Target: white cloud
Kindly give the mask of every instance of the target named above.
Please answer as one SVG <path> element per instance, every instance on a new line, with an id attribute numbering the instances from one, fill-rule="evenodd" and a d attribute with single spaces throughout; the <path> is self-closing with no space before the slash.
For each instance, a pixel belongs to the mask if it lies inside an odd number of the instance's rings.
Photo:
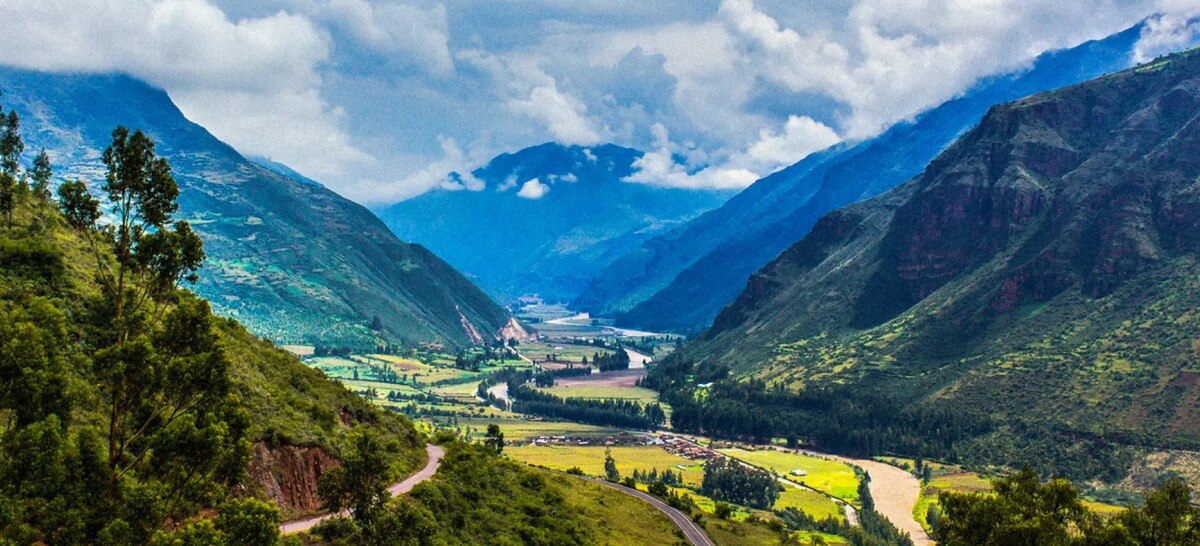
<path id="1" fill-rule="evenodd" d="M 791 116 L 780 133 L 765 128 L 760 131 L 759 139 L 740 152 L 731 155 L 718 164 L 701 168 L 692 168 L 677 161 L 678 156 L 688 157 L 688 152 L 672 142 L 666 128 L 660 124 L 653 127 L 656 143 L 655 147 L 634 163 L 635 171 L 626 181 L 655 185 L 699 189 L 741 189 L 776 170 L 799 161 L 811 153 L 828 147 L 840 141 L 839 137 L 832 129 L 808 117 Z M 696 157 L 702 160 L 706 157 L 702 154 Z"/>
<path id="2" fill-rule="evenodd" d="M 768 129 L 761 130 L 759 140 L 751 145 L 745 153 L 746 160 L 759 165 L 761 170 L 770 171 L 799 161 L 811 153 L 828 147 L 839 142 L 840 138 L 833 129 L 808 117 L 794 115 L 789 117 L 781 134 Z"/>
<path id="3" fill-rule="evenodd" d="M 371 163 L 371 157 L 357 149 L 342 127 L 340 111 L 321 100 L 319 67 L 328 59 L 330 45 L 325 34 L 306 18 L 281 12 L 234 22 L 207 0 L 11 0 L 0 3 L 0 20 L 5 21 L 5 32 L 0 34 L 0 63 L 45 71 L 125 72 L 167 89 L 187 115 L 239 149 L 283 162 L 314 177 L 341 175 L 348 167 Z"/>
<path id="4" fill-rule="evenodd" d="M 1135 48 L 1135 60 L 1140 63 L 1149 61 L 1158 56 L 1180 50 L 1200 40 L 1200 5 L 1187 0 L 1165 0 L 1161 7 L 1162 13 L 1149 20 Z"/>
<path id="5" fill-rule="evenodd" d="M 522 198 L 533 200 L 541 199 L 549 190 L 549 186 L 543 184 L 536 178 L 534 178 L 525 182 L 517 193 L 516 195 Z"/>
<path id="6" fill-rule="evenodd" d="M 346 197 L 366 205 L 380 205 L 394 203 L 420 194 L 426 191 L 436 188 L 452 191 L 482 191 L 485 183 L 471 174 L 477 161 L 469 157 L 452 137 L 439 137 L 441 157 L 399 180 L 381 180 L 364 178 L 341 184 L 337 191 Z M 458 180 L 451 179 L 450 173 L 458 173 Z"/>
<path id="7" fill-rule="evenodd" d="M 379 1 L 355 0 L 306 0 L 293 3 L 295 8 L 328 25 L 367 48 L 375 61 L 392 62 L 415 65 L 433 75 L 445 76 L 451 73 L 454 67 L 449 45 L 446 7 L 440 2 L 419 2 L 388 0 Z"/>
<path id="8" fill-rule="evenodd" d="M 754 75 L 795 92 L 825 95 L 847 106 L 849 111 L 840 117 L 841 132 L 852 138 L 872 136 L 896 121 L 903 120 L 960 94 L 981 77 L 1020 68 L 1039 53 L 1107 35 L 1134 24 L 1154 9 L 1150 0 L 1097 0 L 1074 2 L 1052 2 L 937 0 L 856 0 L 838 25 L 798 29 L 787 28 L 755 6 L 751 0 L 722 0 L 720 14 L 731 32 L 737 37 L 744 54 L 754 59 Z"/>
<path id="9" fill-rule="evenodd" d="M 555 85 L 534 87 L 530 92 L 528 99 L 510 101 L 508 105 L 513 112 L 524 115 L 541 123 L 557 142 L 570 145 L 590 145 L 599 143 L 601 139 L 600 134 L 594 127 L 594 122 L 587 117 L 587 106 L 569 94 L 560 92 Z"/>

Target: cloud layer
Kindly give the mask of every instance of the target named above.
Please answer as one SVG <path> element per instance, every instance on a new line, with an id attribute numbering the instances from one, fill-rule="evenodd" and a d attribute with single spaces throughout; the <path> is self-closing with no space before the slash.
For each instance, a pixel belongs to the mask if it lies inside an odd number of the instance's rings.
<path id="1" fill-rule="evenodd" d="M 46 70 L 126 72 L 165 88 L 188 115 L 240 150 L 281 161 L 363 203 L 390 203 L 434 188 L 475 189 L 479 182 L 450 172 L 466 173 L 499 153 L 550 140 L 588 146 L 608 141 L 647 150 L 631 182 L 695 188 L 738 188 L 840 140 L 865 138 L 963 92 L 982 77 L 1021 68 L 1041 52 L 1112 34 L 1158 12 L 1136 54 L 1144 60 L 1200 40 L 1194 0 L 1082 0 L 1070 2 L 1031 2 L 1023 0 L 848 0 L 799 6 L 789 0 L 666 0 L 650 3 L 622 0 L 600 3 L 551 0 L 103 0 L 10 0 L 0 3 L 1 63 Z M 533 180 L 522 183 L 517 194 L 536 200 L 547 186 Z"/>

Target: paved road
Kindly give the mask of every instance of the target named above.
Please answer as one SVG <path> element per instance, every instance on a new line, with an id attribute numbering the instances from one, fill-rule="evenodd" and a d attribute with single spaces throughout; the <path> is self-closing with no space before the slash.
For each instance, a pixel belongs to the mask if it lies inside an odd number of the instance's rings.
<path id="1" fill-rule="evenodd" d="M 664 514 L 682 531 L 689 542 L 695 546 L 716 546 L 703 530 L 687 515 L 663 502 L 657 498 L 646 493 L 604 480 L 583 476 L 576 477 L 608 487 L 638 498 L 650 504 Z"/>
<path id="2" fill-rule="evenodd" d="M 438 446 L 430 444 L 426 448 L 428 459 L 425 467 L 403 481 L 393 485 L 388 490 L 394 496 L 409 493 L 418 484 L 428 480 L 435 475 L 445 454 L 444 449 Z M 318 524 L 334 516 L 335 514 L 324 514 L 322 515 L 283 523 L 280 527 L 281 534 L 287 534 L 310 530 Z M 349 511 L 344 511 L 336 515 L 348 515 Z"/>

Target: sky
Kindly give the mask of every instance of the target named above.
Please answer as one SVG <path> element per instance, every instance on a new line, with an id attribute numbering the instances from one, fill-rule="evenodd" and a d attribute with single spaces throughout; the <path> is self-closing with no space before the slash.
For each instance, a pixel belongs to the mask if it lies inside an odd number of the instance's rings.
<path id="1" fill-rule="evenodd" d="M 982 77 L 1021 69 L 1040 53 L 1107 36 L 1152 16 L 1137 53 L 1147 59 L 1194 42 L 1200 35 L 1200 0 L 408 0 L 0 0 L 0 64 L 54 71 L 124 72 L 166 89 L 186 115 L 244 153 L 283 162 L 359 203 L 380 206 L 436 188 L 460 188 L 446 176 L 481 166 L 493 156 L 549 141 L 586 146 L 610 142 L 646 151 L 628 182 L 706 189 L 744 188 L 759 178 L 839 141 L 866 138 L 964 92 Z"/>

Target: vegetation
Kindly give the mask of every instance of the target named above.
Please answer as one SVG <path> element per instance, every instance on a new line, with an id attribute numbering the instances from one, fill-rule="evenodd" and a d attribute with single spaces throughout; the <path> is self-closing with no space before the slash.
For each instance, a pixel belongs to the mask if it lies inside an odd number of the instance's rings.
<path id="1" fill-rule="evenodd" d="M 697 488 L 703 480 L 703 470 L 701 464 L 670 453 L 657 446 L 544 446 L 526 445 L 510 447 L 507 452 L 511 458 L 535 466 L 540 466 L 562 471 L 577 467 L 583 474 L 599 477 L 606 477 L 606 471 L 604 466 L 605 452 L 611 453 L 621 476 L 631 476 L 646 484 L 663 481 L 672 486 L 682 485 Z M 673 478 L 665 478 L 669 472 Z"/>
<path id="2" fill-rule="evenodd" d="M 653 512 L 635 503 L 640 501 L 619 499 L 620 493 L 599 493 L 595 487 L 565 476 L 548 474 L 499 458 L 488 447 L 455 442 L 448 446 L 447 454 L 434 478 L 417 486 L 408 497 L 394 499 L 372 512 L 370 518 L 337 518 L 314 529 L 313 536 L 329 544 L 396 544 L 445 545 L 496 544 L 562 545 L 606 543 L 619 544 L 638 536 L 664 542 L 671 528 L 663 517 L 638 515 L 638 511 Z M 646 524 L 645 528 L 635 529 L 625 523 L 628 518 Z"/>
<path id="3" fill-rule="evenodd" d="M 704 477 L 700 492 L 717 500 L 743 505 L 765 510 L 772 508 L 778 498 L 781 486 L 776 475 L 740 463 L 730 458 L 712 458 L 706 463 Z"/>
<path id="4" fill-rule="evenodd" d="M 1189 489 L 1179 480 L 1169 481 L 1147 495 L 1143 507 L 1128 509 L 1111 518 L 1101 518 L 1083 505 L 1077 489 L 1065 480 L 1057 479 L 1043 484 L 1033 471 L 1027 468 L 1015 474 L 993 482 L 994 493 L 943 493 L 940 498 L 941 510 L 933 523 L 935 539 L 947 546 L 1020 544 L 1056 546 L 1076 545 L 1117 546 L 1180 546 L 1200 543 L 1200 509 L 1191 506 Z"/>
<path id="5" fill-rule="evenodd" d="M 233 500 L 232 491 L 254 492 L 257 488 L 245 480 L 252 443 L 300 440 L 336 451 L 343 423 L 373 422 L 408 450 L 419 447 L 415 432 L 404 420 L 385 416 L 230 321 L 213 317 L 208 304 L 176 286 L 192 277 L 204 255 L 188 224 L 172 220 L 177 192 L 169 165 L 154 155 L 153 144 L 142 133 L 119 129 L 104 156 L 109 170 L 104 187 L 113 222 L 99 227 L 100 204 L 80 182 L 61 183 L 61 214 L 44 190 L 52 172 L 42 153 L 33 163 L 31 188 L 22 176 L 12 195 L 11 224 L 0 231 L 0 436 L 0 536 L 16 544 L 275 544 L 280 514 L 276 506 L 251 499 Z M 402 466 L 412 459 L 402 455 L 395 464 Z"/>
<path id="6" fill-rule="evenodd" d="M 666 421 L 666 413 L 658 403 L 644 404 L 626 400 L 599 400 L 564 398 L 545 393 L 519 382 L 509 381 L 508 386 L 509 395 L 513 400 L 512 411 L 527 414 L 559 419 L 565 419 L 581 423 L 634 429 L 653 430 Z"/>
<path id="7" fill-rule="evenodd" d="M 721 453 L 773 472 L 790 481 L 802 484 L 840 499 L 853 503 L 859 503 L 858 489 L 861 481 L 854 468 L 847 464 L 804 454 L 784 452 L 772 449 L 749 450 L 735 449 L 720 449 Z"/>
<path id="8" fill-rule="evenodd" d="M 852 526 L 846 521 L 835 518 L 818 519 L 813 516 L 791 508 L 776 512 L 789 527 L 799 531 L 827 533 L 844 537 L 852 546 L 912 546 L 911 538 L 897 528 L 882 515 L 874 510 L 874 504 L 867 486 L 869 475 L 860 482 L 860 496 L 862 507 L 857 513 L 859 526 Z"/>

